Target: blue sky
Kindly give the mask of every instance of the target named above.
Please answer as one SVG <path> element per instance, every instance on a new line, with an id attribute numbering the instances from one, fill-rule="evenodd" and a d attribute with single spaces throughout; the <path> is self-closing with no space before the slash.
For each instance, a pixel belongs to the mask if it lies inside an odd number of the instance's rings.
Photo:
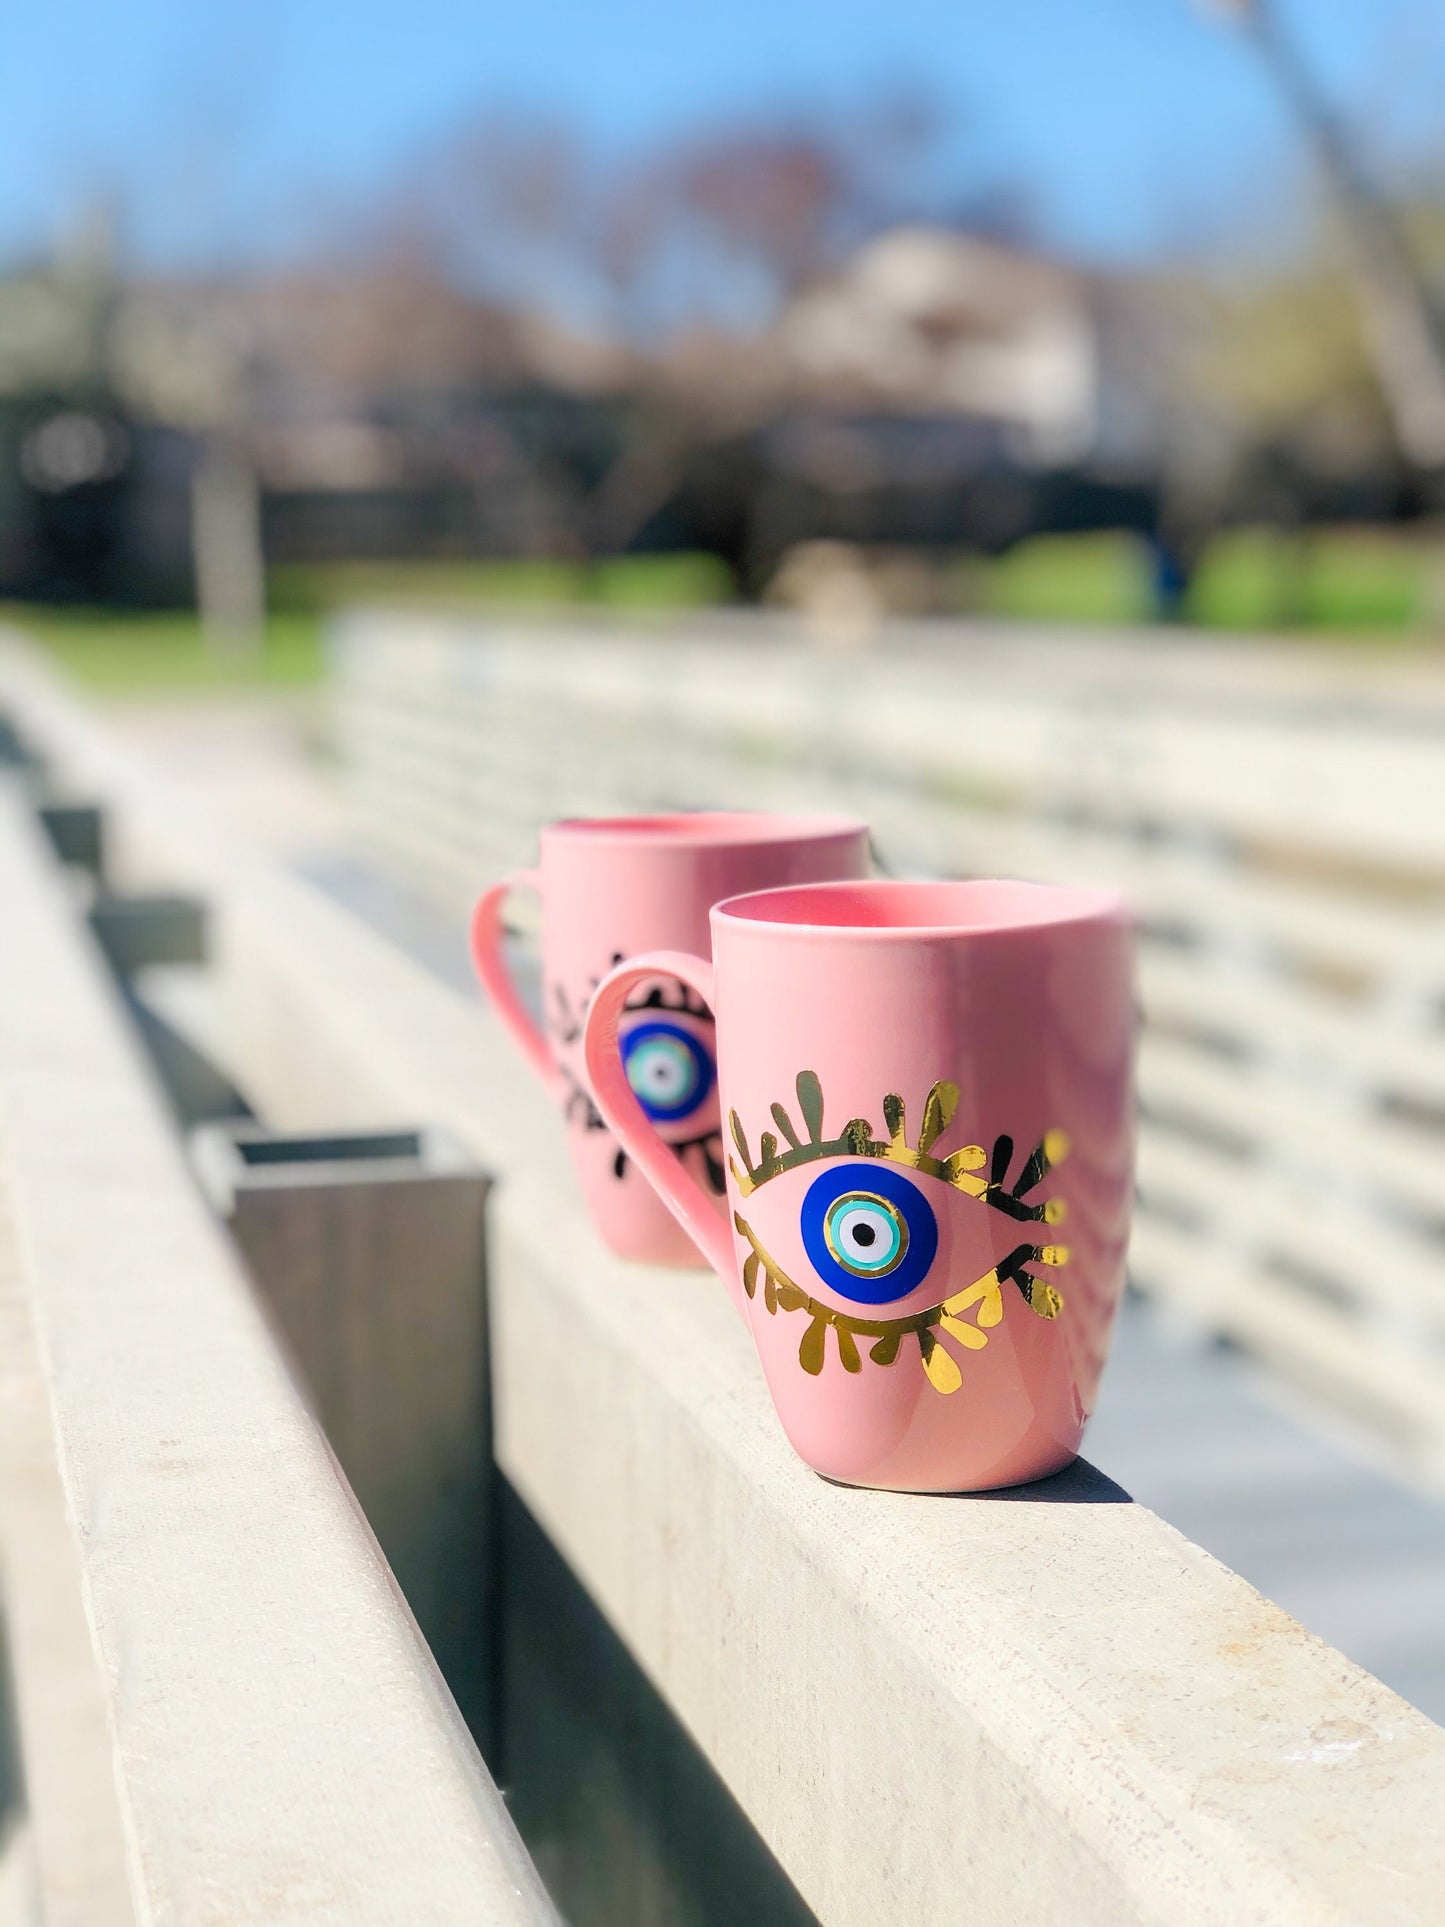
<path id="1" fill-rule="evenodd" d="M 207 264 L 301 243 L 332 208 L 362 201 L 429 141 L 474 113 L 496 108 L 572 123 L 605 154 L 624 155 L 691 128 L 800 108 L 848 107 L 881 81 L 925 83 L 958 120 L 947 158 L 964 190 L 981 179 L 1019 182 L 1051 243 L 1088 258 L 1136 257 L 1181 236 L 1247 233 L 1281 202 L 1299 162 L 1287 121 L 1248 47 L 1209 14 L 1210 0 L 717 0 L 240 0 L 12 0 L 0 10 L 0 260 L 40 245 L 102 189 L 119 195 L 131 245 L 157 263 Z M 1439 0 L 1284 0 L 1286 17 L 1331 96 L 1364 130 L 1383 167 L 1445 154 L 1445 8 Z"/>

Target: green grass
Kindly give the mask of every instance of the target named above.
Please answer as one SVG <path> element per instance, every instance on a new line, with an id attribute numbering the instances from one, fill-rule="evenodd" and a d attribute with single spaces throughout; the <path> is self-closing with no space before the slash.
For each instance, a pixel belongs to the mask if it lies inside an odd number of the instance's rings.
<path id="1" fill-rule="evenodd" d="M 1407 628 L 1423 623 L 1429 615 L 1429 570 L 1432 558 L 1423 546 L 1365 532 L 1306 541 L 1305 622 L 1322 628 L 1381 629 Z"/>
<path id="2" fill-rule="evenodd" d="M 1442 553 L 1423 538 L 1398 530 L 1315 529 L 1296 535 L 1273 529 L 1231 529 L 1214 538 L 1197 568 L 1185 602 L 1184 619 L 1198 628 L 1375 642 L 1429 637 L 1431 571 L 1441 569 Z M 1143 541 L 1124 532 L 1029 538 L 998 558 L 968 557 L 958 564 L 953 580 L 958 606 L 969 611 L 1028 620 L 1128 625 L 1148 621 L 1152 613 L 1150 558 Z"/>
<path id="3" fill-rule="evenodd" d="M 547 559 L 473 563 L 359 562 L 281 567 L 271 571 L 268 584 L 271 605 L 278 610 L 320 613 L 351 603 L 400 603 L 412 607 L 476 606 L 500 603 L 530 605 L 569 603 L 582 599 L 584 571 L 579 564 Z"/>
<path id="4" fill-rule="evenodd" d="M 45 646 L 77 680 L 101 694 L 138 696 L 252 689 L 300 688 L 320 681 L 324 671 L 324 628 L 327 612 L 343 604 L 373 602 L 448 609 L 603 606 L 642 613 L 709 605 L 730 598 L 734 584 L 725 563 L 704 554 L 622 557 L 590 566 L 546 559 L 460 563 L 359 563 L 276 569 L 268 581 L 270 613 L 262 653 L 251 659 L 207 650 L 194 612 L 0 605 L 0 620 L 9 620 Z"/>
<path id="5" fill-rule="evenodd" d="M 1142 542 L 1127 533 L 1104 532 L 1073 536 L 1043 536 L 1026 539 L 984 567 L 972 582 L 973 605 L 990 614 L 1026 620 L 1125 624 L 1145 621 L 1150 613 L 1149 561 Z"/>
<path id="6" fill-rule="evenodd" d="M 262 652 L 254 660 L 208 651 L 194 614 L 10 605 L 0 613 L 46 646 L 78 680 L 101 693 L 135 695 L 303 687 L 319 682 L 324 672 L 323 628 L 328 610 L 350 602 L 377 602 L 450 609 L 592 607 L 646 614 L 717 604 L 735 592 L 726 564 L 705 554 L 623 557 L 591 565 L 552 560 L 348 564 L 275 570 L 270 581 L 272 608 Z M 1205 628 L 1388 644 L 1429 637 L 1431 571 L 1441 570 L 1441 552 L 1405 532 L 1314 530 L 1297 537 L 1273 530 L 1230 530 L 1213 541 L 1197 572 L 1186 603 L 1186 620 Z M 1030 538 L 999 558 L 962 557 L 950 574 L 956 607 L 1004 617 L 1066 623 L 1134 624 L 1150 616 L 1149 555 L 1137 537 L 1119 533 Z"/>
<path id="7" fill-rule="evenodd" d="M 268 620 L 263 652 L 253 658 L 220 655 L 206 649 L 196 616 L 182 612 L 119 612 L 101 609 L 55 609 L 11 604 L 0 609 L 0 618 L 11 622 L 45 647 L 80 682 L 100 693 L 141 695 L 264 688 L 302 687 L 320 681 L 324 658 L 320 621 L 314 615 L 277 614 Z"/>
<path id="8" fill-rule="evenodd" d="M 1427 621 L 1430 551 L 1423 543 L 1384 531 L 1312 531 L 1296 536 L 1273 530 L 1238 530 L 1219 536 L 1206 553 L 1191 585 L 1185 609 L 1188 619 L 1207 627 L 1364 633 L 1407 630 Z"/>
<path id="9" fill-rule="evenodd" d="M 1274 531 L 1241 530 L 1217 537 L 1200 560 L 1185 599 L 1186 618 L 1202 626 L 1238 630 L 1287 627 L 1296 624 L 1303 615 L 1303 590 L 1298 553 Z"/>
<path id="10" fill-rule="evenodd" d="M 317 612 L 354 602 L 406 603 L 410 606 L 526 607 L 603 605 L 634 610 L 690 608 L 720 603 L 732 597 L 735 585 L 726 563 L 706 553 L 614 557 L 594 564 L 556 559 L 508 559 L 447 563 L 354 563 L 296 566 L 273 570 L 270 581 L 271 601 L 277 609 Z"/>
<path id="11" fill-rule="evenodd" d="M 736 587 L 732 573 L 722 558 L 704 553 L 679 553 L 670 555 L 620 557 L 599 564 L 593 572 L 597 599 L 606 604 L 635 610 L 706 607 L 732 600 Z"/>

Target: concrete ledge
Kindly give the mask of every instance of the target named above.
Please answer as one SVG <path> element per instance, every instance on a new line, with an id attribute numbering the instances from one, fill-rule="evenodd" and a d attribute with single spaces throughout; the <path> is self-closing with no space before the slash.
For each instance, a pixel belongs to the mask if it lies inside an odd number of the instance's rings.
<path id="1" fill-rule="evenodd" d="M 846 1491 L 814 1478 L 784 1444 L 746 1336 L 720 1289 L 698 1275 L 649 1272 L 608 1259 L 545 1178 L 528 1175 L 501 1190 L 491 1223 L 499 1462 L 718 1768 L 807 1900 L 829 1927 L 874 1927 L 883 1920 L 1093 1924 L 1422 1923 L 1437 1920 L 1445 1856 L 1432 1816 L 1445 1794 L 1445 1734 L 1087 1466 L 1020 1493 L 942 1500 Z"/>
<path id="2" fill-rule="evenodd" d="M 113 1770 L 106 1693 L 95 1659 L 85 1607 L 80 1553 L 70 1524 L 46 1380 L 4 1179 L 0 1150 L 0 1603 L 4 1616 L 8 1732 L 2 1736 L 12 1809 L 0 1819 L 0 1920 L 13 1927 L 128 1927 L 133 1921 L 125 1837 Z"/>
<path id="3" fill-rule="evenodd" d="M 97 805 L 82 803 L 58 802 L 42 804 L 38 816 L 59 861 L 85 871 L 99 884 L 104 872 L 104 832 L 103 814 Z"/>
<path id="4" fill-rule="evenodd" d="M 495 1697 L 493 1496 L 485 1276 L 486 1176 L 457 1142 L 433 1130 L 285 1136 L 246 1121 L 204 1125 L 190 1135 L 191 1163 L 215 1212 L 226 1222 L 296 1361 L 329 1442 L 472 1731 L 491 1756 Z"/>
<path id="5" fill-rule="evenodd" d="M 555 1917 L 476 1751 L 322 1438 L 282 1364 L 237 1262 L 190 1181 L 119 1006 L 19 795 L 0 793 L 0 1148 L 0 1186 L 10 1234 L 10 1333 L 22 1311 L 35 1336 L 32 1392 L 49 1424 L 54 1504 L 39 1538 L 7 1507 L 2 1527 L 6 1592 L 30 1602 L 10 1626 L 20 1679 L 54 1679 L 34 1560 L 49 1556 L 57 1614 L 83 1609 L 94 1659 L 85 1691 L 103 1706 L 112 1809 L 92 1819 L 106 1908 L 66 1918 L 200 1923 L 547 1922 Z M 38 1851 L 67 1831 L 52 1810 L 78 1798 L 77 1788 L 30 1772 L 52 1744 L 21 1702 L 21 1735 Z M 54 1552 L 63 1522 L 75 1585 L 62 1585 Z M 56 1864 L 41 1868 L 42 1889 L 69 1876 Z M 129 1895 L 115 1892 L 118 1837 Z"/>
<path id="6" fill-rule="evenodd" d="M 103 895 L 90 907 L 90 925 L 109 963 L 120 977 L 130 977 L 149 966 L 198 965 L 206 960 L 205 905 L 193 896 L 167 895 L 119 896 Z"/>

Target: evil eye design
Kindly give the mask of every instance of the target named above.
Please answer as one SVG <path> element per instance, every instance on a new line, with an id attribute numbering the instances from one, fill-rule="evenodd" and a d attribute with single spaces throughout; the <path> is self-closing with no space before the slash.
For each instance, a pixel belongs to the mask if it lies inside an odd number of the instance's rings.
<path id="1" fill-rule="evenodd" d="M 690 1116 L 703 1104 L 715 1081 L 715 1066 L 703 1043 L 682 1026 L 659 1019 L 639 1023 L 619 1041 L 628 1083 L 651 1121 L 662 1123 L 674 1122 Z"/>
<path id="2" fill-rule="evenodd" d="M 854 1303 L 879 1304 L 902 1298 L 927 1277 L 937 1253 L 939 1234 L 934 1212 L 918 1187 L 894 1168 L 880 1162 L 851 1162 L 826 1169 L 809 1187 L 801 1206 L 800 1229 L 807 1254 L 821 1281 Z"/>
<path id="3" fill-rule="evenodd" d="M 868 1193 L 850 1193 L 832 1203 L 823 1219 L 823 1232 L 830 1254 L 851 1274 L 865 1278 L 884 1277 L 896 1269 L 906 1255 L 909 1234 L 907 1223 L 898 1207 L 882 1197 Z"/>

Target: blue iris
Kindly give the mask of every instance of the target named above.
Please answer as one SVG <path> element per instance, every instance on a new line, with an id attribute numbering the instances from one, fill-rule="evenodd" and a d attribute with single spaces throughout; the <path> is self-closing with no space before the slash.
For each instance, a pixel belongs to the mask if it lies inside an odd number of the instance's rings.
<path id="1" fill-rule="evenodd" d="M 713 1061 L 705 1048 L 690 1032 L 675 1024 L 657 1020 L 640 1024 L 621 1039 L 621 1054 L 628 1081 L 648 1117 L 657 1122 L 670 1122 L 685 1118 L 697 1109 L 711 1090 L 715 1075 Z"/>
<path id="2" fill-rule="evenodd" d="M 937 1254 L 938 1228 L 932 1209 L 916 1185 L 891 1166 L 880 1162 L 859 1162 L 830 1167 L 814 1180 L 803 1200 L 800 1225 L 806 1251 L 820 1279 L 843 1296 L 860 1303 L 880 1304 L 905 1296 L 925 1279 Z"/>

